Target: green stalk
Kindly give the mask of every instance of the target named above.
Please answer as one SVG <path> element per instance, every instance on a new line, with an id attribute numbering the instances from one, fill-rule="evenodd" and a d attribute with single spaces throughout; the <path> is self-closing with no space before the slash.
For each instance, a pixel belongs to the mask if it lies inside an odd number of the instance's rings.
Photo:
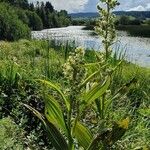
<path id="1" fill-rule="evenodd" d="M 104 31 L 106 31 L 105 34 L 106 32 L 105 37 L 105 42 L 104 46 L 106 53 L 106 61 L 107 61 L 109 57 L 109 53 L 108 49 L 109 51 L 108 38 L 108 26 L 109 20 L 110 8 L 108 2 L 107 5 L 107 13 L 108 13 L 106 18 L 107 26 L 106 30 Z"/>
<path id="2" fill-rule="evenodd" d="M 68 130 L 69 135 L 68 140 L 69 144 L 68 142 L 69 146 L 69 150 L 72 150 L 73 148 L 73 142 L 71 130 L 71 123 L 72 113 L 73 105 L 72 100 L 72 96 L 70 96 L 70 108 L 68 112 L 67 118 Z"/>

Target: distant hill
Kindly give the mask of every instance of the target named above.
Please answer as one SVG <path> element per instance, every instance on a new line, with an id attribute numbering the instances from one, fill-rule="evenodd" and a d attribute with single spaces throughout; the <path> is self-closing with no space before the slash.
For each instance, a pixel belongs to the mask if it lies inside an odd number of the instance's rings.
<path id="1" fill-rule="evenodd" d="M 150 18 L 150 11 L 116 11 L 113 13 L 119 16 L 125 15 L 129 16 L 133 16 L 133 17 L 145 19 L 146 18 Z M 96 12 L 90 12 L 84 13 L 85 12 L 81 13 L 72 13 L 69 15 L 73 18 L 94 18 L 98 17 L 98 13 Z"/>
<path id="2" fill-rule="evenodd" d="M 122 16 L 123 15 L 132 16 L 137 18 L 141 18 L 145 19 L 146 18 L 150 18 L 150 11 L 117 11 L 113 13 L 120 16 L 121 15 Z"/>

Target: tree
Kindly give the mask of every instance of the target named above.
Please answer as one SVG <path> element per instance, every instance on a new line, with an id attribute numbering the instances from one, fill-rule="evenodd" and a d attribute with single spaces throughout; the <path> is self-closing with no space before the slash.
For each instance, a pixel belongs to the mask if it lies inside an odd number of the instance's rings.
<path id="1" fill-rule="evenodd" d="M 0 6 L 0 40 L 5 40 L 12 41 L 17 40 L 21 38 L 30 38 L 31 34 L 29 27 L 20 20 L 19 20 L 17 15 L 15 11 L 8 5 L 4 3 L 1 3 Z"/>
<path id="2" fill-rule="evenodd" d="M 139 19 L 132 19 L 134 20 L 130 20 L 129 24 L 130 22 L 130 25 L 141 25 L 141 20 Z"/>
<path id="3" fill-rule="evenodd" d="M 45 7 L 46 11 L 49 11 L 50 13 L 54 12 L 54 8 L 50 2 L 46 2 Z"/>
<path id="4" fill-rule="evenodd" d="M 16 12 L 19 20 L 20 20 L 24 23 L 28 25 L 29 23 L 29 19 L 26 13 L 27 12 L 19 8 L 15 10 L 17 11 Z"/>
<path id="5" fill-rule="evenodd" d="M 0 0 L 0 2 L 5 2 L 15 6 L 18 7 L 25 9 L 28 9 L 29 7 L 28 0 Z"/>
<path id="6" fill-rule="evenodd" d="M 124 16 L 124 15 L 120 17 L 119 22 L 120 25 L 128 25 L 130 21 L 129 16 Z"/>
<path id="7" fill-rule="evenodd" d="M 29 20 L 28 26 L 33 30 L 42 30 L 43 28 L 43 24 L 41 19 L 35 12 L 27 11 L 26 12 L 27 16 Z"/>
<path id="8" fill-rule="evenodd" d="M 35 10 L 34 5 L 35 4 L 31 3 L 29 5 L 29 9 L 30 11 L 34 11 Z"/>

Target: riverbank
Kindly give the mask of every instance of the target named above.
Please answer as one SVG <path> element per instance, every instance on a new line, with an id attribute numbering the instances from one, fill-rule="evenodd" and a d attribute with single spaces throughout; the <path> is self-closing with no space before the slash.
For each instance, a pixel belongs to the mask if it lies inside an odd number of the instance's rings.
<path id="1" fill-rule="evenodd" d="M 100 51 L 102 51 L 101 45 L 102 47 L 101 38 L 98 37 L 100 36 L 95 35 L 93 31 L 91 30 L 84 30 L 82 29 L 86 26 L 67 26 L 69 27 L 59 28 L 47 29 L 40 31 L 33 31 L 32 34 L 32 38 L 37 39 L 53 40 L 53 43 L 71 43 L 75 45 L 73 46 L 79 46 L 84 47 L 87 49 L 94 49 Z M 122 51 L 122 53 L 126 52 L 126 60 L 144 67 L 150 67 L 150 59 L 149 55 L 150 42 L 150 38 L 148 38 L 129 36 L 126 32 L 122 31 L 118 31 L 117 33 L 118 35 L 113 47 L 114 47 L 113 53 L 115 53 L 115 51 Z"/>
<path id="2" fill-rule="evenodd" d="M 117 28 L 115 29 L 123 31 L 127 31 L 129 35 L 134 36 L 146 37 L 150 37 L 150 25 L 120 25 L 115 27 Z"/>
<path id="3" fill-rule="evenodd" d="M 116 30 L 120 31 L 124 31 L 129 32 L 127 33 L 131 36 L 140 37 L 146 37 L 150 38 L 150 25 L 118 25 L 117 27 L 116 25 Z M 85 26 L 84 30 L 94 30 L 94 26 L 90 25 L 91 26 Z"/>
<path id="4" fill-rule="evenodd" d="M 49 80 L 65 89 L 65 81 L 63 77 L 63 69 L 62 67 L 69 55 L 69 53 L 74 51 L 75 47 L 69 45 L 56 45 L 47 41 L 39 40 L 21 40 L 17 42 L 0 42 L 0 108 L 0 127 L 3 131 L 3 134 L 0 139 L 0 149 L 3 149 L 4 144 L 3 143 L 4 139 L 7 144 L 7 148 L 18 147 L 22 150 L 26 147 L 30 147 L 30 149 L 41 149 L 46 148 L 50 149 L 51 145 L 38 119 L 32 115 L 26 109 L 22 107 L 21 103 L 28 104 L 36 109 L 41 112 L 43 112 L 43 99 L 41 96 L 41 88 L 38 83 L 36 83 L 35 79 L 44 79 Z M 119 149 L 123 146 L 127 149 L 134 148 L 138 146 L 145 146 L 149 144 L 147 140 L 149 136 L 148 127 L 148 121 L 149 113 L 148 113 L 150 84 L 150 69 L 140 67 L 136 65 L 123 61 L 122 65 L 118 69 L 112 77 L 111 89 L 113 93 L 122 86 L 129 82 L 134 78 L 137 80 L 137 84 L 134 86 L 129 88 L 127 93 L 122 98 L 117 100 L 116 108 L 114 114 L 114 119 L 118 120 L 118 119 L 123 117 L 127 115 L 127 114 L 131 116 L 132 123 L 131 123 L 127 133 L 123 138 L 122 142 L 118 142 L 115 146 Z M 88 63 L 94 63 L 96 59 L 94 51 L 88 51 L 87 49 L 85 56 L 85 61 Z M 110 62 L 113 67 L 117 62 L 115 55 Z M 9 127 L 9 131 L 5 130 L 5 128 Z M 17 137 L 15 134 L 7 134 L 9 133 L 17 133 Z M 8 141 L 11 139 L 11 143 Z"/>

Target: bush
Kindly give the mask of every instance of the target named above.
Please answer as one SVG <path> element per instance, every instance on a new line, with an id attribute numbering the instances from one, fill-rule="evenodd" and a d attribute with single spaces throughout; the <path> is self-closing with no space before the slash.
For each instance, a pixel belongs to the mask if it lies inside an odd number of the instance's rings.
<path id="1" fill-rule="evenodd" d="M 19 20 L 17 15 L 15 11 L 8 5 L 4 3 L 1 3 L 0 6 L 0 40 L 5 40 L 12 41 L 17 40 L 21 38 L 28 38 L 26 39 L 30 38 L 31 34 L 30 30 L 27 25 L 26 25 L 20 20 Z"/>

